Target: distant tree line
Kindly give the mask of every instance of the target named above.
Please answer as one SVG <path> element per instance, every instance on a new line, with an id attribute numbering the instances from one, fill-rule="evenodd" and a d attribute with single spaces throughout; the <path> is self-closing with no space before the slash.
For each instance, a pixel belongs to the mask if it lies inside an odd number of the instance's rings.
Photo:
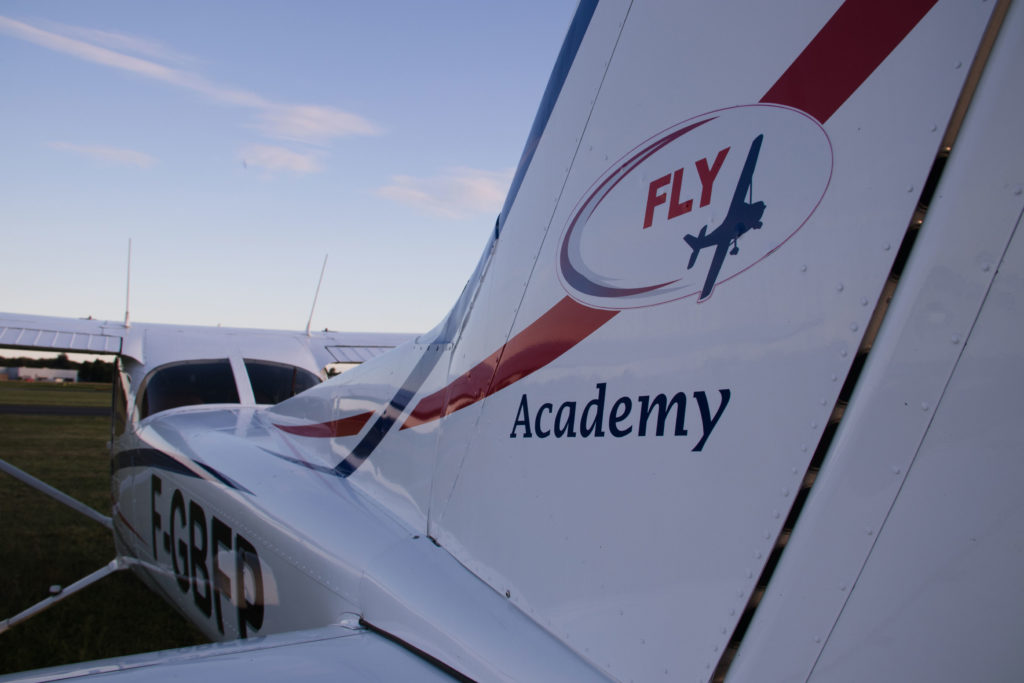
<path id="1" fill-rule="evenodd" d="M 31 358 L 27 357 L 9 358 L 0 358 L 0 366 L 13 367 L 28 367 L 78 370 L 78 380 L 84 382 L 100 382 L 109 383 L 113 381 L 114 371 L 114 362 L 98 359 L 91 361 L 79 362 L 69 359 L 67 355 L 62 353 L 55 358 Z"/>

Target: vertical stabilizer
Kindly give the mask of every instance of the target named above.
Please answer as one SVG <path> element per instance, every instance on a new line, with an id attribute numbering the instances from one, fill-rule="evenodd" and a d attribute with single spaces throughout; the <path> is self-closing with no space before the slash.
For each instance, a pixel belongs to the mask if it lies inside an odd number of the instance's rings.
<path id="1" fill-rule="evenodd" d="M 801 503 L 841 413 L 840 390 L 862 360 L 862 344 L 910 226 L 916 229 L 920 202 L 994 3 L 918 0 L 891 5 L 873 0 L 819 3 L 658 3 L 613 1 L 582 2 L 488 252 L 449 320 L 417 341 L 279 409 L 282 414 L 323 423 L 367 415 L 352 433 L 325 433 L 323 455 L 357 487 L 432 538 L 489 586 L 607 675 L 618 680 L 695 680 L 721 674 L 737 646 L 783 541 L 795 500 Z"/>

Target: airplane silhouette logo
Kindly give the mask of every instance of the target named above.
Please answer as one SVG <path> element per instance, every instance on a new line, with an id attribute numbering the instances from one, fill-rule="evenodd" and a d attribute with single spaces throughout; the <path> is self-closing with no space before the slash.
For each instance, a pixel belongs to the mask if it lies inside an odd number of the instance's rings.
<path id="1" fill-rule="evenodd" d="M 739 253 L 738 239 L 750 230 L 760 229 L 763 225 L 761 221 L 766 205 L 763 201 L 747 202 L 744 198 L 751 190 L 753 173 L 756 166 L 763 138 L 762 133 L 753 140 L 745 162 L 726 217 L 711 233 L 707 233 L 708 226 L 704 225 L 696 236 L 687 233 L 683 238 L 692 250 L 687 266 L 688 270 L 693 268 L 701 251 L 706 248 L 714 248 L 714 254 L 698 301 L 703 301 L 711 295 L 727 253 L 734 255 Z"/>
<path id="2" fill-rule="evenodd" d="M 680 122 L 642 141 L 613 163 L 584 192 L 566 220 L 555 261 L 556 275 L 567 294 L 577 302 L 595 309 L 620 310 L 648 307 L 685 299 L 696 304 L 706 301 L 719 285 L 747 271 L 780 248 L 810 220 L 830 184 L 832 173 L 832 146 L 821 124 L 802 112 L 772 105 L 740 105 L 702 114 Z M 806 163 L 794 164 L 787 147 L 813 151 Z M 785 197 L 785 202 L 772 202 L 772 197 Z M 759 185 L 754 192 L 755 171 Z"/>

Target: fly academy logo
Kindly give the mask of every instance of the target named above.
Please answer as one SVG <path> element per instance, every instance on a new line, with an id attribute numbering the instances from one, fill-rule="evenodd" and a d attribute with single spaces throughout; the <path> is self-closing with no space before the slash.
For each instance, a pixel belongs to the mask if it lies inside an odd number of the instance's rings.
<path id="1" fill-rule="evenodd" d="M 818 122 L 798 110 L 776 105 L 750 105 L 714 111 L 675 125 L 640 144 L 606 171 L 580 200 L 562 234 L 557 261 L 559 278 L 570 297 L 589 307 L 617 310 L 649 306 L 690 297 L 702 302 L 711 296 L 716 286 L 748 270 L 785 243 L 805 224 L 822 199 L 832 175 L 832 150 L 827 136 Z"/>

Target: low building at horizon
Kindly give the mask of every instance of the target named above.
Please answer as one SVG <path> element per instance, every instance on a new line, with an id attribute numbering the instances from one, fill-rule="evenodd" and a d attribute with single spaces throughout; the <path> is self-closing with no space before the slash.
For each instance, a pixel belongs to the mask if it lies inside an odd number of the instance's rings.
<path id="1" fill-rule="evenodd" d="M 62 369 L 27 367 L 0 367 L 0 380 L 25 381 L 40 381 L 60 383 L 67 382 L 78 382 L 78 371 L 71 369 Z"/>

